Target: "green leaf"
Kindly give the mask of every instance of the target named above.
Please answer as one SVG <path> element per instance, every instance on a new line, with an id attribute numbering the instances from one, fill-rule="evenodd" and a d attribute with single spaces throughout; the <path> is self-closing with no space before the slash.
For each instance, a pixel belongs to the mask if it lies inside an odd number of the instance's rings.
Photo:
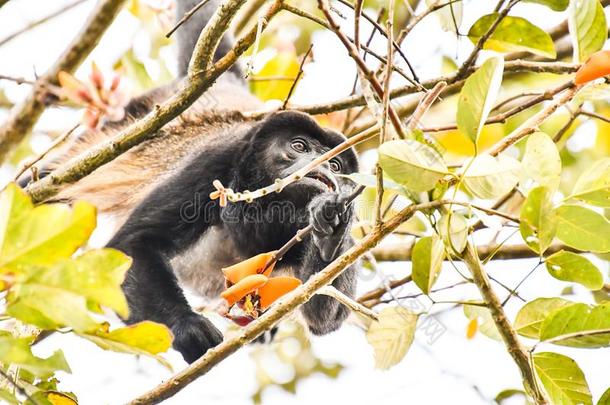
<path id="1" fill-rule="evenodd" d="M 552 339 L 558 339 L 555 344 L 573 347 L 586 348 L 598 348 L 610 346 L 610 332 L 592 335 L 573 337 L 573 334 L 590 332 L 591 331 L 601 331 L 610 329 L 610 302 L 596 306 L 591 306 L 581 303 L 576 303 L 565 307 L 553 313 L 545 319 L 541 326 L 540 335 L 540 340 L 544 341 Z"/>
<path id="2" fill-rule="evenodd" d="M 361 185 L 377 189 L 377 179 L 376 175 L 364 173 L 353 173 L 348 175 L 339 175 L 337 176 L 347 178 L 359 185 Z M 383 182 L 383 186 L 384 190 L 393 190 L 397 191 L 402 192 L 403 190 L 402 186 L 391 180 L 384 177 Z"/>
<path id="3" fill-rule="evenodd" d="M 83 244 L 87 241 L 96 224 L 96 216 L 95 209 L 92 205 L 78 200 L 71 209 L 66 204 L 47 204 L 34 207 L 27 195 L 14 184 L 9 184 L 5 190 L 0 194 L 0 271 L 6 271 L 25 272 L 33 266 L 42 266 L 51 265 L 60 259 L 69 257 Z"/>
<path id="4" fill-rule="evenodd" d="M 534 354 L 533 359 L 535 370 L 550 398 L 552 404 L 563 405 L 592 405 L 592 397 L 584 375 L 582 371 L 574 360 L 566 356 L 560 354 L 548 352 Z"/>
<path id="5" fill-rule="evenodd" d="M 90 317 L 85 297 L 61 288 L 32 283 L 14 286 L 8 296 L 7 313 L 15 318 L 43 329 L 57 329 L 67 326 L 77 331 L 91 331 L 99 329 L 101 325 Z"/>
<path id="6" fill-rule="evenodd" d="M 10 388 L 11 387 L 7 388 L 0 388 L 0 400 L 6 401 L 4 402 L 11 405 L 19 405 L 21 402 L 15 396 L 12 392 L 9 392 Z"/>
<path id="7" fill-rule="evenodd" d="M 73 260 L 63 260 L 51 268 L 40 271 L 25 282 L 29 284 L 39 284 L 69 291 L 84 297 L 97 304 L 111 308 L 124 318 L 128 317 L 128 309 L 127 302 L 121 288 L 125 275 L 131 264 L 131 259 L 122 252 L 112 249 L 95 249 L 87 252 Z"/>
<path id="8" fill-rule="evenodd" d="M 427 295 L 439 276 L 445 255 L 444 245 L 442 241 L 437 235 L 429 237 L 424 237 L 417 241 L 413 248 L 412 255 L 412 278 L 416 285 Z"/>
<path id="9" fill-rule="evenodd" d="M 528 138 L 522 162 L 523 173 L 526 178 L 530 178 L 540 185 L 548 187 L 551 191 L 558 189 L 562 169 L 560 156 L 556 146 L 552 139 L 546 134 L 542 132 L 536 132 L 531 135 Z"/>
<path id="10" fill-rule="evenodd" d="M 603 7 L 598 0 L 571 0 L 570 5 L 568 22 L 569 31 L 574 45 L 574 62 L 584 62 L 594 53 L 602 48 L 607 38 L 607 25 Z"/>
<path id="11" fill-rule="evenodd" d="M 378 149 L 379 155 L 379 162 L 385 173 L 395 181 L 411 190 L 423 192 L 432 189 L 440 179 L 449 172 L 442 158 L 435 150 L 424 144 L 411 140 L 396 140 L 383 143 Z"/>
<path id="12" fill-rule="evenodd" d="M 457 253 L 461 253 L 466 246 L 469 228 L 467 221 L 461 214 L 454 212 L 449 213 L 451 214 L 443 215 L 439 221 L 438 228 L 445 245 Z"/>
<path id="13" fill-rule="evenodd" d="M 606 100 L 610 98 L 610 85 L 604 82 L 601 83 L 591 82 L 581 89 L 573 99 L 575 104 L 581 104 L 587 101 L 591 101 Z"/>
<path id="14" fill-rule="evenodd" d="M 69 367 L 61 351 L 56 351 L 49 357 L 45 359 L 39 358 L 32 354 L 30 344 L 32 339 L 26 338 L 17 338 L 2 336 L 0 339 L 0 362 L 6 364 L 20 367 L 37 376 L 43 378 L 47 378 L 54 374 L 54 372 L 59 370 L 67 372 L 71 372 Z"/>
<path id="15" fill-rule="evenodd" d="M 519 179 L 520 163 L 516 160 L 506 155 L 501 155 L 494 157 L 487 154 L 482 154 L 475 157 L 464 173 L 464 183 L 470 192 L 480 199 L 490 199 L 502 196 L 509 192 L 517 184 Z"/>
<path id="16" fill-rule="evenodd" d="M 490 312 L 488 308 L 483 307 L 476 305 L 472 305 L 465 304 L 463 307 L 464 313 L 467 318 L 471 320 L 476 319 L 478 320 L 479 328 L 480 332 L 486 336 L 492 339 L 500 341 L 502 340 L 501 336 L 498 331 L 496 325 Z"/>
<path id="17" fill-rule="evenodd" d="M 104 350 L 111 350 L 117 352 L 146 355 L 154 358 L 170 369 L 171 367 L 166 360 L 157 355 L 168 350 L 171 346 L 173 338 L 172 334 L 166 326 L 161 324 L 149 321 L 144 321 L 108 332 L 100 331 L 90 334 L 78 334 L 91 341 Z"/>
<path id="18" fill-rule="evenodd" d="M 588 259 L 578 254 L 562 250 L 552 255 L 545 260 L 547 271 L 554 277 L 560 280 L 575 282 L 580 284 L 592 290 L 598 290 L 602 288 L 604 284 L 603 276 L 597 267 Z"/>
<path id="19" fill-rule="evenodd" d="M 418 316 L 405 308 L 398 306 L 385 308 L 378 314 L 378 321 L 373 321 L 370 326 L 366 334 L 367 340 L 374 350 L 376 367 L 382 369 L 388 369 L 398 363 L 403 359 L 413 342 Z"/>
<path id="20" fill-rule="evenodd" d="M 563 11 L 567 8 L 569 4 L 569 0 L 524 0 L 524 2 L 536 3 L 544 5 L 555 11 Z"/>
<path id="21" fill-rule="evenodd" d="M 580 199 L 590 204 L 602 207 L 610 207 L 610 158 L 604 158 L 594 163 L 583 172 L 575 184 L 572 194 L 569 198 L 575 198 Z"/>
<path id="22" fill-rule="evenodd" d="M 598 405 L 610 405 L 610 388 L 608 388 L 602 395 L 600 399 L 597 404 Z"/>
<path id="23" fill-rule="evenodd" d="M 557 217 L 557 237 L 567 245 L 576 249 L 598 253 L 610 252 L 610 222 L 603 216 L 594 211 L 580 206 L 572 205 L 563 205 L 556 209 Z"/>
<path id="24" fill-rule="evenodd" d="M 521 209 L 520 218 L 520 231 L 523 239 L 531 249 L 540 254 L 544 253 L 551 244 L 556 233 L 557 225 L 555 214 L 552 203 L 552 193 L 547 187 L 538 187 L 530 191 Z"/>
<path id="25" fill-rule="evenodd" d="M 137 88 L 140 92 L 148 90 L 155 86 L 155 81 L 150 76 L 143 62 L 137 58 L 132 48 L 125 52 L 118 62 L 115 64 L 114 68 L 125 68 L 126 74 L 131 80 L 131 83 L 135 84 Z"/>
<path id="26" fill-rule="evenodd" d="M 504 401 L 508 401 L 508 403 L 512 403 L 511 398 L 516 397 L 521 397 L 524 399 L 528 399 L 527 395 L 524 390 L 514 389 L 505 389 L 497 394 L 493 401 L 500 405 L 504 403 Z M 529 402 L 523 402 L 527 405 L 529 405 Z"/>
<path id="27" fill-rule="evenodd" d="M 501 86 L 504 64 L 503 58 L 499 57 L 494 57 L 489 59 L 474 73 L 467 79 L 460 93 L 457 111 L 457 119 L 458 129 L 472 140 L 476 146 L 477 141 L 486 120 L 492 108 Z"/>
<path id="28" fill-rule="evenodd" d="M 560 309 L 573 304 L 572 302 L 560 298 L 555 297 L 551 298 L 538 298 L 528 303 L 521 308 L 516 317 L 514 324 L 514 328 L 520 335 L 536 339 L 538 339 L 540 335 L 540 329 L 544 320 L 551 314 Z"/>
<path id="29" fill-rule="evenodd" d="M 492 34 L 485 42 L 483 49 L 492 50 L 505 53 L 512 52 L 525 51 L 545 57 L 553 59 L 556 57 L 556 53 L 553 41 L 549 34 L 524 18 L 511 16 L 505 16 Z M 499 17 L 500 13 L 493 13 L 480 17 L 470 29 L 468 36 L 475 45 L 482 36 L 486 33 Z"/>

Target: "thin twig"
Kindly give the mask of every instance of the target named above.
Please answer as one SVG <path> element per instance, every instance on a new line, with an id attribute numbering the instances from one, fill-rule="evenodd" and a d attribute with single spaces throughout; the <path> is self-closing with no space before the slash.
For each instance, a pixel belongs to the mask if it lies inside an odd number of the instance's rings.
<path id="1" fill-rule="evenodd" d="M 22 174 L 38 162 L 48 155 L 49 152 L 57 147 L 67 140 L 70 136 L 80 125 L 80 123 L 76 123 L 73 127 L 66 131 L 54 140 L 48 148 L 37 156 L 31 160 L 23 164 L 23 166 L 19 169 L 14 177 L 14 181 L 18 181 Z"/>
<path id="2" fill-rule="evenodd" d="M 343 44 L 351 58 L 355 61 L 357 66 L 363 74 L 377 95 L 381 99 L 383 96 L 383 89 L 372 71 L 367 66 L 360 56 L 352 43 L 347 38 L 340 29 L 339 25 L 334 20 L 330 13 L 328 5 L 328 0 L 318 0 L 318 5 L 325 16 L 332 30 Z M 401 139 L 405 137 L 400 120 L 394 109 L 390 105 L 389 112 L 389 116 L 396 132 Z"/>
<path id="3" fill-rule="evenodd" d="M 287 11 L 313 21 L 326 28 L 332 31 L 333 30 L 330 24 L 316 16 L 298 8 L 292 5 L 286 4 L 283 8 Z M 406 80 L 410 82 L 413 86 L 417 87 L 419 91 L 425 91 L 425 88 L 418 83 L 413 81 L 413 79 L 397 65 L 393 65 L 392 69 Z M 385 66 L 388 60 L 376 52 L 367 45 L 360 44 L 360 47 L 368 54 L 369 54 L 379 61 Z M 345 34 L 345 37 L 350 43 L 354 44 L 355 40 Z"/>
<path id="4" fill-rule="evenodd" d="M 389 291 L 385 286 L 371 291 L 363 295 L 358 298 L 358 302 L 362 303 L 366 303 L 368 301 L 372 301 L 380 298 Z M 413 276 L 409 275 L 405 277 L 397 280 L 391 281 L 388 286 L 390 290 L 411 282 Z"/>
<path id="5" fill-rule="evenodd" d="M 582 115 L 597 119 L 607 123 L 610 123 L 610 118 L 594 112 L 586 111 L 583 110 L 579 111 L 579 114 Z"/>
<path id="6" fill-rule="evenodd" d="M 38 405 L 38 402 L 28 394 L 26 390 L 19 384 L 15 381 L 11 375 L 4 371 L 2 367 L 0 367 L 0 375 L 12 385 L 13 385 L 18 392 L 25 397 L 35 405 Z"/>
<path id="7" fill-rule="evenodd" d="M 254 42 L 257 31 L 255 26 L 247 35 L 240 39 L 228 53 L 212 65 L 211 58 L 231 19 L 238 8 L 243 4 L 246 0 L 226 0 L 223 7 L 219 7 L 199 38 L 192 65 L 199 66 L 189 72 L 180 89 L 165 102 L 155 107 L 149 114 L 125 128 L 109 140 L 92 148 L 82 156 L 65 164 L 44 178 L 28 186 L 26 190 L 35 201 L 42 201 L 58 193 L 60 185 L 74 182 L 92 172 L 102 165 L 111 161 L 116 157 L 142 142 L 155 136 L 161 128 L 182 113 L 204 93 L 220 75 L 229 69 L 236 61 Z M 262 21 L 265 28 L 269 22 L 282 8 L 283 0 L 276 0 L 268 6 Z M 203 61 L 208 61 L 207 66 Z"/>
<path id="8" fill-rule="evenodd" d="M 9 152 L 29 134 L 46 107 L 44 100 L 48 85 L 58 85 L 57 76 L 61 70 L 72 74 L 84 60 L 97 44 L 103 34 L 119 12 L 126 0 L 99 0 L 84 25 L 68 46 L 62 55 L 44 75 L 39 78 L 27 98 L 11 111 L 10 115 L 0 128 L 0 162 L 6 157 Z"/>
<path id="9" fill-rule="evenodd" d="M 573 85 L 570 87 L 557 97 L 555 101 L 544 108 L 538 113 L 527 120 L 520 126 L 510 134 L 497 143 L 490 151 L 489 155 L 496 156 L 500 153 L 526 136 L 536 131 L 543 122 L 547 119 L 560 107 L 568 103 L 576 94 L 580 86 Z"/>
<path id="10" fill-rule="evenodd" d="M 412 66 L 410 62 L 400 47 L 393 39 L 389 37 L 387 29 L 384 31 L 383 27 L 379 24 L 376 20 L 369 16 L 360 9 L 359 14 L 363 16 L 378 32 L 387 37 L 391 47 L 393 47 L 395 51 L 399 53 L 407 65 L 410 71 L 413 76 L 413 79 L 409 78 L 409 81 L 413 84 L 419 83 L 419 79 Z M 341 3 L 355 10 L 355 6 L 346 0 L 336 0 Z M 392 22 L 392 18 L 388 17 L 388 22 L 391 26 Z M 387 54 L 389 58 L 389 54 L 394 52 L 391 52 Z M 392 15 L 392 13 L 388 15 Z"/>
<path id="11" fill-rule="evenodd" d="M 501 11 L 498 14 L 497 18 L 483 35 L 479 39 L 476 44 L 474 49 L 464 62 L 459 69 L 457 73 L 457 77 L 462 78 L 465 76 L 469 68 L 473 65 L 476 60 L 479 53 L 483 48 L 486 42 L 493 34 L 502 21 L 508 14 L 512 7 L 520 1 L 518 0 L 510 0 L 509 4 Z M 498 4 L 500 7 L 504 0 L 501 0 Z"/>
<path id="12" fill-rule="evenodd" d="M 407 132 L 413 132 L 419 125 L 423 116 L 424 116 L 434 103 L 448 84 L 444 81 L 440 81 L 428 92 L 418 105 L 416 109 L 409 119 L 406 128 Z"/>
<path id="13" fill-rule="evenodd" d="M 287 95 L 280 109 L 285 110 L 291 97 L 293 93 L 297 83 L 303 75 L 303 68 L 313 48 L 313 44 L 310 45 L 303 58 L 301 61 L 297 75 L 291 86 Z"/>
<path id="14" fill-rule="evenodd" d="M 493 252 L 495 260 L 511 260 L 539 258 L 539 254 L 533 251 L 530 247 L 525 244 L 520 244 L 516 245 L 509 245 L 501 246 L 499 250 L 497 245 L 491 245 L 477 246 L 477 250 L 479 257 L 484 258 Z M 394 243 L 375 248 L 372 252 L 377 261 L 381 262 L 386 261 L 407 261 L 411 260 L 412 249 L 413 245 L 408 243 Z M 552 254 L 562 250 L 573 251 L 575 250 L 563 244 L 557 243 L 550 246 L 546 252 Z"/>
<path id="15" fill-rule="evenodd" d="M 4 38 L 0 40 L 0 47 L 19 36 L 26 32 L 55 18 L 83 3 L 88 0 L 77 0 L 62 7 L 46 16 L 32 22 L 28 24 L 24 27 L 10 34 Z"/>
<path id="16" fill-rule="evenodd" d="M 485 121 L 485 125 L 500 123 L 505 123 L 507 119 L 528 109 L 542 102 L 553 99 L 552 98 L 557 94 L 573 86 L 573 81 L 568 81 L 552 89 L 547 90 L 505 112 L 497 114 L 489 118 Z M 457 130 L 457 124 L 450 124 L 434 127 L 428 127 L 422 128 L 422 132 L 439 132 L 453 130 Z"/>
<path id="17" fill-rule="evenodd" d="M 329 284 L 362 255 L 413 215 L 417 211 L 434 208 L 445 202 L 436 201 L 416 205 L 412 205 L 404 209 L 391 219 L 385 222 L 383 226 L 371 233 L 361 240 L 322 270 L 311 276 L 308 281 L 296 289 L 280 298 L 274 305 L 259 318 L 240 330 L 235 336 L 224 341 L 214 348 L 209 350 L 191 365 L 165 381 L 153 389 L 130 402 L 131 405 L 142 404 L 155 404 L 173 396 L 193 381 L 205 374 L 215 366 L 245 345 L 269 329 L 299 306 L 305 303 L 322 287 Z"/>
<path id="18" fill-rule="evenodd" d="M 378 320 L 378 315 L 367 307 L 355 301 L 331 285 L 327 285 L 318 290 L 317 294 L 326 295 L 335 299 L 349 308 L 353 311 L 357 313 L 361 314 L 370 319 L 375 321 Z"/>
<path id="19" fill-rule="evenodd" d="M 523 60 L 505 62 L 504 71 L 505 76 L 515 73 L 524 72 L 566 74 L 577 72 L 581 64 L 576 64 L 561 62 L 535 62 Z M 366 101 L 363 95 L 356 95 L 332 102 L 319 104 L 307 105 L 293 105 L 290 109 L 308 113 L 313 115 L 320 114 L 324 114 L 355 107 L 366 105 Z M 428 89 L 433 87 L 440 81 L 446 82 L 448 86 L 446 92 L 453 94 L 459 92 L 464 83 L 464 79 L 459 79 L 455 73 L 421 82 L 422 86 Z M 420 87 L 411 85 L 404 85 L 396 88 L 392 90 L 390 95 L 392 99 L 420 92 Z M 271 110 L 267 110 L 248 112 L 244 113 L 245 116 L 252 118 L 257 118 L 268 114 Z M 468 71 L 469 74 L 475 71 L 477 67 L 471 67 Z"/>
<path id="20" fill-rule="evenodd" d="M 190 10 L 183 15 L 181 19 L 177 22 L 171 30 L 165 34 L 165 38 L 170 38 L 173 33 L 181 26 L 187 21 L 202 7 L 210 0 L 202 0 Z"/>

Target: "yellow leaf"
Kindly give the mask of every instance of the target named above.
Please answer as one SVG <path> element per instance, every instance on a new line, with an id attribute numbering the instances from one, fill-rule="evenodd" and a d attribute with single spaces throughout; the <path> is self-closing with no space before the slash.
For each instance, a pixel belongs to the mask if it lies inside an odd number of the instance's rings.
<path id="1" fill-rule="evenodd" d="M 418 315 L 413 313 L 405 308 L 398 306 L 383 309 L 378 315 L 378 321 L 372 322 L 367 333 L 367 340 L 374 350 L 376 367 L 382 369 L 388 369 L 398 363 L 403 359 L 410 347 L 413 341 Z"/>
<path id="2" fill-rule="evenodd" d="M 281 51 L 266 63 L 264 67 L 253 77 L 256 78 L 268 78 L 278 76 L 284 78 L 296 78 L 298 73 L 300 64 L 294 51 Z M 256 96 L 265 101 L 273 99 L 284 100 L 287 96 L 292 84 L 293 80 L 255 80 L 251 82 L 251 90 Z"/>
<path id="3" fill-rule="evenodd" d="M 46 397 L 49 402 L 53 405 L 78 405 L 78 403 L 73 399 L 67 395 L 64 394 L 59 392 L 49 392 Z"/>
<path id="4" fill-rule="evenodd" d="M 96 214 L 95 207 L 85 202 L 76 202 L 71 210 L 67 204 L 47 204 L 34 207 L 29 198 L 16 184 L 9 184 L 5 190 L 0 194 L 0 267 L 1 271 L 9 271 L 25 273 L 34 266 L 45 266 L 52 265 L 60 259 L 69 257 L 82 245 L 87 241 L 96 224 Z"/>
<path id="5" fill-rule="evenodd" d="M 146 355 L 154 358 L 165 366 L 171 369 L 169 363 L 157 354 L 167 351 L 171 347 L 173 336 L 168 328 L 164 325 L 150 321 L 145 321 L 135 324 L 120 328 L 110 332 L 99 332 L 79 335 L 91 341 L 104 350 L 111 350 L 117 352 Z"/>

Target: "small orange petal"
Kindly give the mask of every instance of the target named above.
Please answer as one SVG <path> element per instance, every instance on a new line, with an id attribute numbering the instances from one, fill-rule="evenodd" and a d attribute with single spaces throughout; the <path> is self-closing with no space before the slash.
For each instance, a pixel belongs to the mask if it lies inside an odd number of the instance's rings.
<path id="1" fill-rule="evenodd" d="M 229 306 L 231 306 L 237 302 L 250 293 L 256 290 L 262 286 L 268 281 L 267 277 L 261 274 L 255 274 L 246 277 L 242 279 L 234 285 L 225 290 L 219 295 L 226 300 Z"/>
<path id="2" fill-rule="evenodd" d="M 272 259 L 274 252 L 267 253 L 263 253 L 248 259 L 229 267 L 223 268 L 222 271 L 225 276 L 225 278 L 234 284 L 238 282 L 247 276 L 257 274 L 265 267 L 268 261 Z M 275 264 L 275 263 L 261 273 L 262 275 L 269 276 Z"/>
<path id="3" fill-rule="evenodd" d="M 270 278 L 266 284 L 259 288 L 258 294 L 260 297 L 260 306 L 262 310 L 266 309 L 275 301 L 282 296 L 298 287 L 301 283 L 301 280 L 293 277 L 283 276 L 279 277 Z"/>
<path id="4" fill-rule="evenodd" d="M 90 75 L 91 82 L 92 82 L 97 89 L 102 89 L 104 84 L 104 80 L 103 75 L 101 71 L 95 62 L 92 62 L 92 69 Z"/>
<path id="5" fill-rule="evenodd" d="M 467 328 L 466 335 L 468 339 L 473 339 L 475 336 L 478 330 L 478 319 L 474 317 L 468 324 Z"/>
<path id="6" fill-rule="evenodd" d="M 578 85 L 584 84 L 594 80 L 610 74 L 610 50 L 605 50 L 594 53 L 580 68 L 577 72 L 574 81 Z"/>

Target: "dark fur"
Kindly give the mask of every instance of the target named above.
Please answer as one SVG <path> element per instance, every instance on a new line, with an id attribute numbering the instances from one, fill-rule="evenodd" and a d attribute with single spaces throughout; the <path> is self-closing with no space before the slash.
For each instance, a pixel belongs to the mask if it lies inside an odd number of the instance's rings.
<path id="1" fill-rule="evenodd" d="M 174 346 L 190 363 L 222 340 L 222 335 L 208 320 L 192 311 L 183 294 L 182 287 L 189 288 L 201 295 L 217 297 L 223 287 L 222 268 L 260 253 L 278 249 L 301 228 L 311 222 L 315 225 L 313 234 L 289 251 L 273 273 L 291 273 L 305 281 L 352 245 L 349 232 L 353 211 L 343 212 L 343 203 L 351 188 L 348 181 L 331 173 L 328 163 L 316 170 L 335 182 L 337 192 L 330 193 L 315 180 L 306 178 L 286 187 L 282 192 L 268 195 L 251 203 L 239 202 L 222 209 L 209 199 L 213 180 L 218 179 L 226 186 L 238 191 L 253 190 L 271 184 L 278 178 L 283 178 L 343 141 L 343 135 L 322 128 L 306 114 L 287 112 L 273 114 L 262 121 L 245 121 L 237 111 L 261 106 L 245 90 L 237 67 L 226 75 L 186 112 L 159 131 L 158 136 L 139 145 L 60 193 L 59 198 L 69 201 L 78 198 L 90 200 L 103 212 L 115 216 L 120 227 L 108 245 L 123 251 L 133 258 L 132 268 L 128 272 L 123 286 L 130 308 L 128 324 L 147 319 L 167 324 L 174 333 Z M 120 122 L 108 124 L 102 130 L 84 133 L 73 146 L 50 166 L 56 166 L 106 139 L 149 111 L 175 91 L 176 83 L 153 90 L 133 100 L 127 108 L 128 117 Z M 338 329 L 349 311 L 335 300 L 324 296 L 316 296 L 300 309 L 313 334 L 323 334 Z M 179 73 L 185 74 L 196 39 L 218 2 L 211 1 L 194 15 L 177 33 L 179 42 Z M 346 295 L 353 295 L 355 286 L 354 269 L 348 269 L 332 283 Z M 342 174 L 357 171 L 358 165 L 354 151 L 348 150 L 338 157 L 342 164 Z M 299 136 L 311 144 L 311 151 L 297 154 L 291 147 L 291 140 Z M 278 204 L 290 203 L 295 207 L 294 216 L 282 219 L 273 207 Z M 197 4 L 200 0 L 178 0 L 178 18 Z M 217 59 L 227 51 L 231 39 L 225 36 L 216 55 Z"/>
<path id="2" fill-rule="evenodd" d="M 235 257 L 246 257 L 277 249 L 314 218 L 316 226 L 314 234 L 291 250 L 278 265 L 276 271 L 287 269 L 305 282 L 312 274 L 322 269 L 350 245 L 349 230 L 351 211 L 344 215 L 341 202 L 345 195 L 323 192 L 313 179 L 305 179 L 287 187 L 284 191 L 255 200 L 249 207 L 258 207 L 263 218 L 250 218 L 243 209 L 246 203 L 231 204 L 223 209 L 209 201 L 209 195 L 214 189 L 211 184 L 216 177 L 224 184 L 237 190 L 254 189 L 270 184 L 287 169 L 302 165 L 344 140 L 342 136 L 322 129 L 306 115 L 294 113 L 281 113 L 272 116 L 246 133 L 240 140 L 230 145 L 221 145 L 202 152 L 175 176 L 155 189 L 131 215 L 109 244 L 133 257 L 134 261 L 124 285 L 131 312 L 129 323 L 149 319 L 167 324 L 175 334 L 174 347 L 182 353 L 187 361 L 193 361 L 223 339 L 216 328 L 204 318 L 192 312 L 185 299 L 170 264 L 171 259 L 183 253 L 213 226 L 225 236 L 224 242 L 236 245 Z M 327 333 L 338 328 L 349 312 L 332 298 L 318 296 L 303 306 L 302 312 L 312 331 L 317 334 Z M 296 209 L 293 221 L 279 222 L 278 213 L 269 207 L 273 201 L 291 201 Z M 354 272 L 349 270 L 335 280 L 334 286 L 351 296 L 355 287 Z M 316 144 L 311 153 L 289 152 L 290 140 L 297 135 Z M 340 157 L 344 174 L 357 170 L 355 155 L 350 151 Z M 182 209 L 189 201 L 201 201 L 196 214 L 184 219 Z M 351 188 L 340 178 L 336 178 L 340 188 Z M 219 246 L 205 246 L 212 254 Z M 221 272 L 217 267 L 201 271 Z M 322 167 L 323 172 L 330 173 L 328 167 Z"/>

